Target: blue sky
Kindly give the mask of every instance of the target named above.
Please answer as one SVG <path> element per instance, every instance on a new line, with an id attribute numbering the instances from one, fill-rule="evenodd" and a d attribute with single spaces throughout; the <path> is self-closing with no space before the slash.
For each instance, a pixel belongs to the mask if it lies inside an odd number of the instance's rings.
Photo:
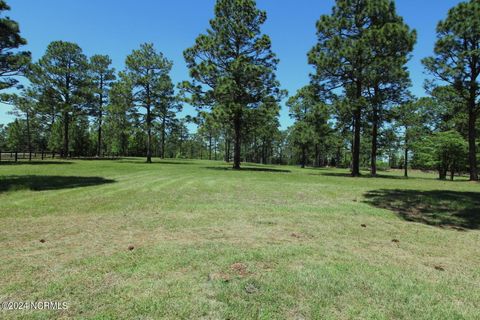
<path id="1" fill-rule="evenodd" d="M 207 29 L 209 20 L 213 15 L 214 0 L 64 0 L 6 0 L 12 9 L 8 16 L 20 23 L 22 35 L 28 40 L 27 49 L 31 51 L 35 61 L 42 56 L 48 44 L 55 40 L 64 40 L 78 43 L 87 55 L 100 54 L 109 54 L 117 71 L 123 69 L 125 56 L 144 42 L 151 42 L 170 59 L 174 62 L 172 77 L 175 83 L 188 79 L 188 71 L 184 62 L 182 53 L 184 49 L 192 45 L 197 35 Z M 292 96 L 298 89 L 308 83 L 308 75 L 313 69 L 307 63 L 306 54 L 315 43 L 315 23 L 321 15 L 330 13 L 335 0 L 257 0 L 258 7 L 267 11 L 268 19 L 262 30 L 271 37 L 274 51 L 280 59 L 277 74 L 283 88 L 288 90 Z M 435 28 L 439 20 L 444 18 L 450 8 L 462 1 L 458 0 L 397 0 L 397 9 L 408 24 L 418 32 L 418 40 L 409 67 L 413 83 L 412 92 L 418 96 L 424 95 L 423 85 L 425 76 L 421 62 L 422 58 L 432 54 L 435 40 Z M 0 124 L 13 120 L 6 105 L 0 105 Z M 284 128 L 291 124 L 286 107 L 282 104 L 281 123 Z M 186 106 L 184 113 L 194 113 L 193 108 Z"/>

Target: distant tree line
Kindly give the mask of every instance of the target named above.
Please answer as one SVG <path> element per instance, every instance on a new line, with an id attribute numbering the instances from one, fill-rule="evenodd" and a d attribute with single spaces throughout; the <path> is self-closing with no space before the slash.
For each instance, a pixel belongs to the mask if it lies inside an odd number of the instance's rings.
<path id="1" fill-rule="evenodd" d="M 410 93 L 411 81 L 407 67 L 418 36 L 398 14 L 393 0 L 337 0 L 331 13 L 320 17 L 317 23 L 317 41 L 307 55 L 313 70 L 309 83 L 288 98 L 276 77 L 278 59 L 272 50 L 270 38 L 260 30 L 267 18 L 266 12 L 258 9 L 254 0 L 217 0 L 209 29 L 198 36 L 192 46 L 183 52 L 191 80 L 175 85 L 169 76 L 173 63 L 151 44 L 145 43 L 126 57 L 124 69 L 118 72 L 112 68 L 112 60 L 106 55 L 86 56 L 77 44 L 63 41 L 52 41 L 39 61 L 32 62 L 29 53 L 18 49 L 27 43 L 20 35 L 18 24 L 3 15 L 10 9 L 4 1 L 0 0 L 0 85 L 2 101 L 13 106 L 14 122 L 0 126 L 0 151 L 49 152 L 63 157 L 145 156 L 150 163 L 153 157 L 214 159 L 232 162 L 234 169 L 239 169 L 242 162 L 349 167 L 353 176 L 359 176 L 361 169 L 368 169 L 372 175 L 385 168 L 402 168 L 406 177 L 410 168 L 437 171 L 442 180 L 467 171 L 471 180 L 478 180 L 478 131 L 480 55 L 480 0 L 465 1 L 450 10 L 446 18 L 438 24 L 434 55 L 422 61 L 431 78 L 424 84 L 428 97 L 417 98 Z M 294 124 L 285 130 L 280 130 L 279 117 L 281 101 L 285 101 Z M 198 111 L 196 116 L 180 116 L 185 103 L 194 106 Z M 26 80 L 20 84 L 17 76 L 23 76 Z"/>

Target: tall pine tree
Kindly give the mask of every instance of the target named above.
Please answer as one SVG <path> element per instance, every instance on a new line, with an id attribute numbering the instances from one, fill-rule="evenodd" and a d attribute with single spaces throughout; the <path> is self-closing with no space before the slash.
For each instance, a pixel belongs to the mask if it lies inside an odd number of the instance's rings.
<path id="1" fill-rule="evenodd" d="M 134 107 L 145 109 L 145 123 L 147 134 L 147 163 L 151 163 L 152 151 L 152 129 L 153 121 L 156 117 L 155 109 L 161 106 L 172 95 L 173 85 L 169 73 L 172 67 L 172 62 L 165 58 L 161 52 L 157 52 L 152 44 L 146 43 L 141 45 L 140 49 L 133 51 L 126 59 L 126 68 L 122 75 L 125 81 L 130 82 L 133 89 Z"/>
<path id="2" fill-rule="evenodd" d="M 88 76 L 88 61 L 82 50 L 77 44 L 63 41 L 55 41 L 50 43 L 44 55 L 37 63 L 32 66 L 29 78 L 34 85 L 36 90 L 40 92 L 47 97 L 50 104 L 55 107 L 57 113 L 61 116 L 61 120 L 63 125 L 63 145 L 61 154 L 63 158 L 69 156 L 69 128 L 74 114 L 79 112 L 85 105 L 89 87 Z"/>
<path id="3" fill-rule="evenodd" d="M 91 114 L 96 118 L 97 124 L 97 155 L 99 158 L 102 154 L 102 132 L 103 118 L 105 113 L 104 106 L 108 103 L 109 91 L 111 84 L 115 79 L 115 71 L 111 66 L 112 62 L 108 55 L 95 55 L 90 58 L 89 68 L 90 70 L 90 78 L 92 82 L 93 100 L 91 104 Z"/>
<path id="4" fill-rule="evenodd" d="M 446 19 L 438 24 L 437 29 L 437 41 L 435 45 L 435 55 L 423 60 L 426 69 L 438 80 L 455 88 L 459 97 L 464 101 L 465 108 L 462 110 L 468 115 L 468 145 L 470 180 L 474 181 L 478 180 L 477 162 L 476 153 L 476 124 L 478 115 L 480 108 L 480 93 L 479 86 L 480 64 L 480 0 L 471 0 L 466 2 L 463 2 L 450 10 Z"/>
<path id="5" fill-rule="evenodd" d="M 258 108 L 267 99 L 273 97 L 278 100 L 282 95 L 275 73 L 278 60 L 271 49 L 271 42 L 268 36 L 261 33 L 261 26 L 266 20 L 266 12 L 257 9 L 255 0 L 218 0 L 215 6 L 215 16 L 210 22 L 210 29 L 196 39 L 195 45 L 184 52 L 184 56 L 192 78 L 193 82 L 184 82 L 183 88 L 191 94 L 190 102 L 198 107 L 211 106 L 222 107 L 234 133 L 234 169 L 240 169 L 242 137 L 242 130 L 245 125 L 246 110 Z"/>
<path id="6" fill-rule="evenodd" d="M 309 53 L 309 61 L 316 69 L 313 79 L 324 91 L 335 92 L 342 87 L 349 100 L 352 116 L 354 132 L 352 159 L 352 176 L 360 176 L 360 142 L 362 123 L 367 104 L 368 92 L 372 85 L 372 76 L 379 75 L 387 75 L 391 77 L 403 66 L 405 59 L 405 54 L 409 52 L 415 40 L 415 36 L 395 13 L 395 8 L 393 0 L 337 0 L 331 15 L 323 15 L 317 23 L 317 32 L 318 42 Z M 377 76 L 377 82 L 387 83 L 392 79 L 383 79 Z M 387 67 L 387 71 L 379 69 Z"/>

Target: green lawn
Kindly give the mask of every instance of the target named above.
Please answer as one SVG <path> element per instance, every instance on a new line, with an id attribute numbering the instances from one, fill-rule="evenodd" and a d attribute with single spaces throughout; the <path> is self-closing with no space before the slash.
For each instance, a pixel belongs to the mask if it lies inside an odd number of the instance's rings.
<path id="1" fill-rule="evenodd" d="M 123 159 L 115 161 L 93 161 L 39 162 L 35 164 L 0 165 L 0 301 L 67 301 L 69 309 L 60 311 L 0 311 L 0 319 L 44 319 L 77 317 L 84 319 L 399 319 L 480 319 L 480 184 L 463 181 L 438 181 L 433 174 L 412 173 L 412 179 L 403 179 L 400 172 L 384 173 L 378 178 L 350 178 L 344 170 L 248 165 L 241 171 L 232 171 L 222 162 L 167 160 L 145 165 L 144 159 Z"/>

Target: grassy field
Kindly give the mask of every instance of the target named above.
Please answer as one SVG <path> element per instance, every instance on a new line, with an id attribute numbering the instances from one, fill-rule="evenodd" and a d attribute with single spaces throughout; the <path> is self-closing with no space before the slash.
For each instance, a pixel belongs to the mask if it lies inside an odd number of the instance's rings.
<path id="1" fill-rule="evenodd" d="M 350 178 L 344 170 L 248 165 L 241 171 L 233 171 L 221 162 L 172 160 L 146 164 L 143 159 L 123 159 L 115 161 L 91 161 L 39 162 L 34 164 L 0 165 L 0 301 L 67 301 L 69 309 L 60 311 L 0 311 L 0 319 L 31 319 L 73 318 L 92 319 L 451 319 L 480 319 L 480 184 L 465 181 L 441 182 L 432 174 L 413 173 L 410 179 L 403 179 L 400 172 L 383 173 L 379 178 Z"/>

